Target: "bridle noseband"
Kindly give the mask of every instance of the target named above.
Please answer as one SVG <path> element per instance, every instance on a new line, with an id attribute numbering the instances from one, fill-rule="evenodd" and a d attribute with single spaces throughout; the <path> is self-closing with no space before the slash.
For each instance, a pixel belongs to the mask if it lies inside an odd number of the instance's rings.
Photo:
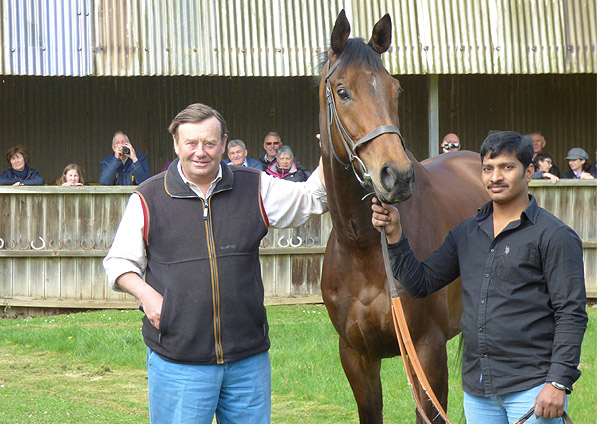
<path id="1" fill-rule="evenodd" d="M 372 190 L 372 179 L 370 174 L 365 165 L 356 152 L 357 147 L 378 137 L 383 134 L 390 133 L 394 133 L 398 135 L 404 148 L 404 142 L 399 128 L 394 125 L 383 125 L 376 128 L 355 142 L 342 123 L 339 117 L 330 81 L 329 80 L 332 74 L 339 65 L 340 59 L 330 66 L 329 59 L 327 63 L 328 69 L 324 78 L 326 93 L 326 104 L 327 126 L 328 137 L 331 149 L 335 159 L 347 169 L 351 167 L 357 179 L 361 185 L 368 190 Z M 333 122 L 335 124 L 349 159 L 349 163 L 344 162 L 338 155 L 336 151 L 332 139 L 331 130 Z M 361 176 L 355 167 L 356 162 L 362 174 Z"/>

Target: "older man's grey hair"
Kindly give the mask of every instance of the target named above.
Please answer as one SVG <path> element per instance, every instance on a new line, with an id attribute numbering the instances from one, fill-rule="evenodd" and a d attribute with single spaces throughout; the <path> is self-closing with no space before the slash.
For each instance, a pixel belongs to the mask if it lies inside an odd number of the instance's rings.
<path id="1" fill-rule="evenodd" d="M 230 150 L 230 148 L 240 146 L 243 150 L 247 150 L 245 143 L 242 140 L 238 139 L 234 139 L 230 141 L 229 141 L 227 149 Z"/>
<path id="2" fill-rule="evenodd" d="M 277 155 L 276 156 L 277 158 L 284 154 L 287 155 L 289 155 L 293 160 L 294 156 L 293 153 L 290 147 L 286 145 L 282 145 L 277 151 Z"/>
<path id="3" fill-rule="evenodd" d="M 130 143 L 128 136 L 122 131 L 118 131 L 113 134 L 112 143 L 112 145 L 114 145 L 116 136 L 121 135 L 123 135 L 128 143 Z"/>

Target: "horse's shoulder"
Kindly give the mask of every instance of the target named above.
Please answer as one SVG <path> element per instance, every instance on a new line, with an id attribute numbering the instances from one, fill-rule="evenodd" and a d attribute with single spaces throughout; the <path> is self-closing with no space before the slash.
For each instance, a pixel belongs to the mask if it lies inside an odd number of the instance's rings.
<path id="1" fill-rule="evenodd" d="M 447 153 L 429 158 L 421 162 L 421 163 L 431 175 L 452 176 L 456 177 L 473 176 L 476 178 L 480 177 L 481 162 L 478 154 L 470 151 L 461 151 L 457 152 Z"/>

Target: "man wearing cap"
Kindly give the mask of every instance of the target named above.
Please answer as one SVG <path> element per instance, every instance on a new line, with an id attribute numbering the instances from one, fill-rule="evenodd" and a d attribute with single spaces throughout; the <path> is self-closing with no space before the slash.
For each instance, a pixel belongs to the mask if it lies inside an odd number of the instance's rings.
<path id="1" fill-rule="evenodd" d="M 580 147 L 576 147 L 569 150 L 567 155 L 565 158 L 568 162 L 570 170 L 562 176 L 562 178 L 573 179 L 581 179 L 590 180 L 595 178 L 589 171 L 588 159 L 588 155 L 586 151 Z"/>

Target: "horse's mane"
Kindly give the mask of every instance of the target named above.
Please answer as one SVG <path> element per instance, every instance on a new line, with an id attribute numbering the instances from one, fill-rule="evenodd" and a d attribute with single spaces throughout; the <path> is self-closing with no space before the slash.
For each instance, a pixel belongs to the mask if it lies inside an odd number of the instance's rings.
<path id="1" fill-rule="evenodd" d="M 385 67 L 381 59 L 381 55 L 372 48 L 361 38 L 349 38 L 340 56 L 340 62 L 337 69 L 342 72 L 346 71 L 351 64 L 356 62 L 373 71 L 379 71 Z M 328 60 L 328 56 L 327 52 L 324 52 L 319 55 L 318 68 L 318 74 L 320 75 L 323 71 L 323 69 Z M 317 80 L 320 76 L 316 76 Z M 316 83 L 320 83 L 318 79 Z"/>

